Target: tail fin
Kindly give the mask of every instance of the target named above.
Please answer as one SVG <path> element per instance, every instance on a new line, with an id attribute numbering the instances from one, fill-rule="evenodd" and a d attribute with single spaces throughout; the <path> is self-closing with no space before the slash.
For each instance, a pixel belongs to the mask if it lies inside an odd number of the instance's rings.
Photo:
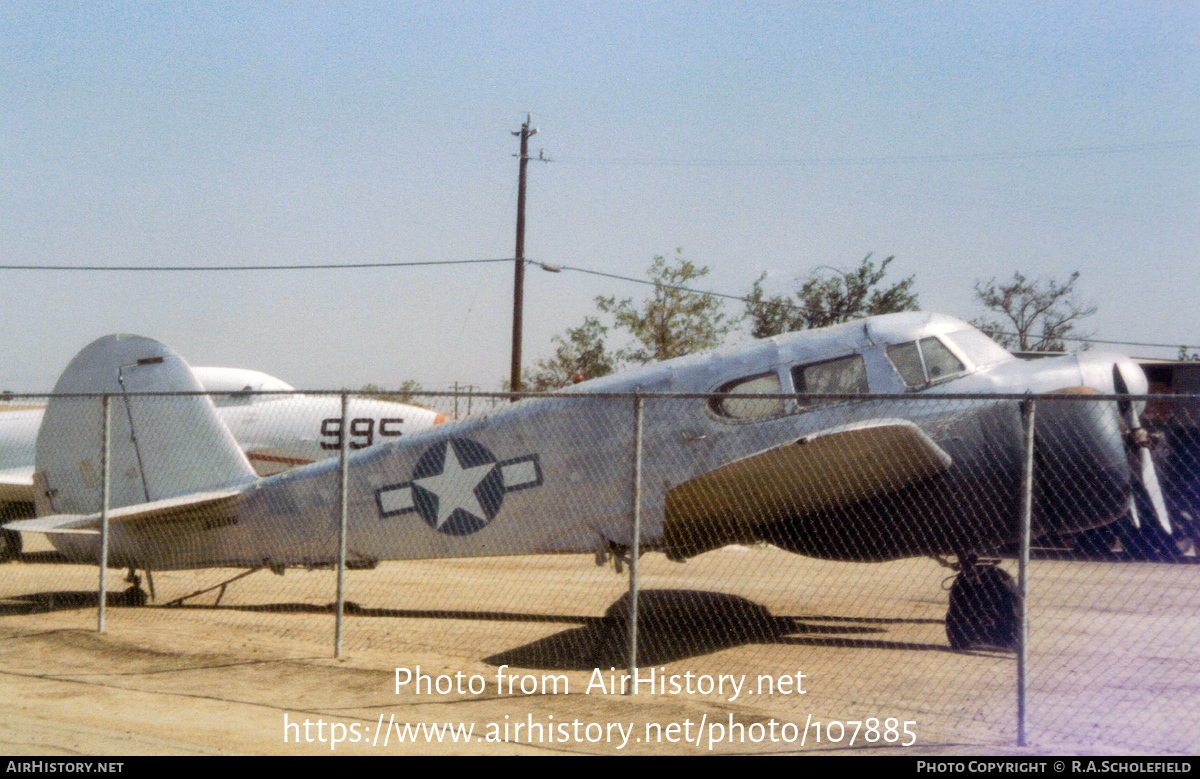
<path id="1" fill-rule="evenodd" d="M 136 393 L 203 392 L 187 363 L 171 349 L 154 340 L 132 335 L 110 335 L 89 344 L 72 360 L 58 380 L 38 434 L 35 459 L 38 514 L 91 514 L 101 510 L 102 424 L 101 397 L 59 397 L 60 395 L 110 393 L 110 509 L 247 483 L 257 477 L 231 433 L 220 420 L 210 399 L 203 395 L 182 396 L 140 395 Z"/>

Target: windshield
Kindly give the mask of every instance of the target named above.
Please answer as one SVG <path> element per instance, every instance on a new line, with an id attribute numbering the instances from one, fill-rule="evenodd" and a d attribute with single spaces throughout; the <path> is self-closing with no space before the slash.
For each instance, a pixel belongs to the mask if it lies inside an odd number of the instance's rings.
<path id="1" fill-rule="evenodd" d="M 948 334 L 946 338 L 965 353 L 976 366 L 985 366 L 1008 360 L 1015 359 L 1010 353 L 982 332 L 976 329 L 967 329 Z"/>
<path id="2" fill-rule="evenodd" d="M 888 346 L 886 352 L 889 359 L 909 389 L 914 389 L 949 378 L 964 372 L 966 368 L 960 360 L 940 341 L 935 337 L 926 337 L 917 342 L 911 342 Z"/>

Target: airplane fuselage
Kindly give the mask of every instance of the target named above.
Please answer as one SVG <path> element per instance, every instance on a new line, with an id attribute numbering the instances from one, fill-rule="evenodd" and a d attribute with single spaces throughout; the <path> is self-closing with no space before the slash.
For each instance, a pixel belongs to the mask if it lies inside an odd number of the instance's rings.
<path id="1" fill-rule="evenodd" d="M 632 543 L 635 405 L 624 393 L 642 394 L 641 545 L 681 559 L 730 543 L 766 541 L 809 556 L 866 561 L 987 550 L 1016 537 L 1024 437 L 1019 400 L 979 397 L 996 393 L 1112 392 L 1112 365 L 1125 357 L 1088 353 L 1032 362 L 1017 361 L 960 320 L 936 315 L 910 314 L 880 317 L 666 362 L 576 386 L 569 392 L 525 401 L 350 454 L 347 545 L 350 561 L 552 553 L 603 553 Z M 180 527 L 113 524 L 109 564 L 151 569 L 326 565 L 335 560 L 340 506 L 339 462 L 332 459 L 257 481 L 223 512 L 180 535 Z M 1034 533 L 1063 532 L 1108 523 L 1122 514 L 1128 502 L 1129 471 L 1115 403 L 1039 403 Z M 768 453 L 849 440 L 867 423 L 917 442 L 932 464 L 928 474 L 911 469 L 909 457 L 880 449 L 864 455 L 841 444 L 847 465 L 832 478 L 854 481 L 854 472 L 873 464 L 907 470 L 894 489 L 851 485 L 837 502 L 812 503 L 812 487 L 794 497 L 753 496 L 755 481 L 741 480 L 737 491 L 715 497 L 728 506 L 689 506 L 689 489 L 710 475 Z M 59 549 L 76 559 L 96 559 L 95 535 L 52 535 Z M 803 482 L 804 474 L 762 472 L 778 491 Z M 869 397 L 834 400 L 809 395 L 840 392 Z M 725 399 L 660 395 L 729 392 Z M 736 398 L 747 393 L 777 394 L 775 398 Z"/>

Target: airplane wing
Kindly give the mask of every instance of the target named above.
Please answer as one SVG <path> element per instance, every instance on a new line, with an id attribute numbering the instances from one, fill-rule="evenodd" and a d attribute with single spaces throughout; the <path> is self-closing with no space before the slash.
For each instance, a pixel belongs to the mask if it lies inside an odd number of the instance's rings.
<path id="1" fill-rule="evenodd" d="M 236 522 L 230 510 L 244 492 L 239 489 L 227 489 L 188 495 L 115 509 L 109 512 L 110 526 L 122 525 L 144 529 L 154 526 L 188 524 L 201 525 L 211 528 Z M 2 526 L 7 530 L 53 534 L 64 533 L 97 534 L 101 526 L 101 514 L 59 514 L 11 522 Z"/>
<path id="2" fill-rule="evenodd" d="M 849 505 L 893 491 L 950 469 L 952 458 L 913 422 L 899 419 L 878 419 L 838 426 L 804 436 L 792 442 L 758 452 L 675 486 L 666 494 L 664 540 L 670 548 L 711 547 L 707 539 L 718 545 L 750 537 L 752 528 L 783 518 Z"/>

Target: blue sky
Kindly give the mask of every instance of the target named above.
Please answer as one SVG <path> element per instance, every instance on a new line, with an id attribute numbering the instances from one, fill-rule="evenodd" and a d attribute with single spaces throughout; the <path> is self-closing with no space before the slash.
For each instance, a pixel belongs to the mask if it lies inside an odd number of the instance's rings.
<path id="1" fill-rule="evenodd" d="M 1172 343 L 1200 343 L 1196 300 L 1200 213 L 1200 6 L 1194 3 L 654 3 L 524 3 L 5 5 L 0 11 L 0 264 L 221 265 L 449 260 L 511 256 L 516 189 L 515 130 L 529 110 L 552 163 L 530 165 L 526 254 L 532 258 L 634 276 L 675 248 L 712 271 L 703 286 L 741 295 L 762 272 L 781 293 L 819 264 L 850 268 L 869 252 L 896 256 L 895 277 L 915 274 L 923 308 L 973 317 L 973 282 L 1013 273 L 1062 279 L 1078 268 L 1082 296 L 1100 308 L 1088 325 L 1097 337 Z M 492 387 L 508 372 L 511 267 L 479 265 L 447 268 L 181 275 L 0 272 L 7 336 L 0 345 L 0 388 L 47 391 L 72 355 L 95 337 L 121 330 L 159 338 L 194 362 L 264 369 L 302 387 L 334 387 L 416 380 L 433 389 L 458 381 Z M 549 354 L 553 335 L 582 321 L 596 295 L 641 296 L 642 288 L 580 275 L 530 271 L 526 296 L 526 359 Z"/>

